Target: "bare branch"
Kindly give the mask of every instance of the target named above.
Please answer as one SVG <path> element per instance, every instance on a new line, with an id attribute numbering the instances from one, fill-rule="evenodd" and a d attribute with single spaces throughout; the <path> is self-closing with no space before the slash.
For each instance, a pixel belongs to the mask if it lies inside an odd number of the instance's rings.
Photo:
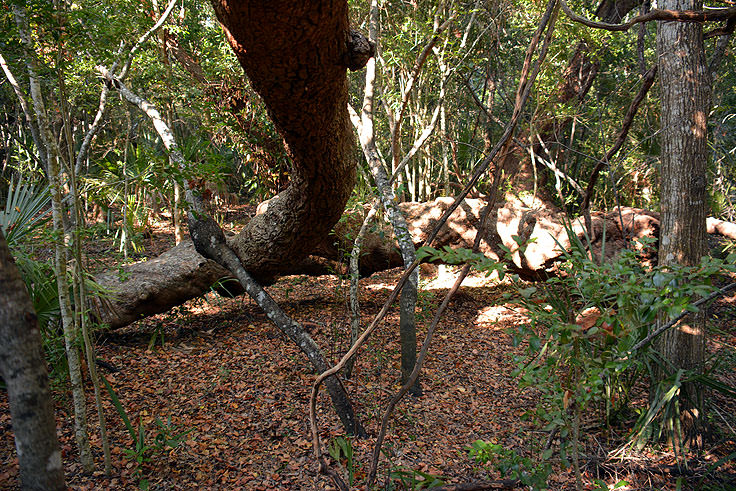
<path id="1" fill-rule="evenodd" d="M 628 351 L 629 355 L 636 352 L 636 351 L 650 342 L 665 331 L 673 327 L 681 320 L 692 312 L 686 310 L 676 317 L 667 323 L 661 326 L 652 332 Z M 707 297 L 705 297 L 693 303 L 694 308 L 713 300 L 736 288 L 736 283 L 731 283 L 718 290 Z"/>
<path id="2" fill-rule="evenodd" d="M 456 14 L 452 14 L 445 22 L 438 27 L 430 41 L 427 43 L 415 62 L 411 75 L 407 83 L 403 94 L 401 107 L 396 117 L 392 131 L 392 142 L 391 146 L 392 152 L 392 159 L 395 169 L 399 164 L 399 141 L 400 137 L 402 120 L 415 82 L 429 54 L 439 39 L 443 31 L 450 25 Z"/>
<path id="3" fill-rule="evenodd" d="M 646 14 L 635 17 L 625 23 L 615 24 L 594 21 L 573 13 L 565 0 L 560 0 L 560 4 L 562 9 L 571 20 L 592 28 L 601 29 L 611 31 L 627 31 L 636 24 L 653 21 L 699 22 L 726 21 L 736 17 L 736 7 L 710 10 L 681 10 L 683 11 L 672 10 L 654 9 Z"/>
<path id="4" fill-rule="evenodd" d="M 588 209 L 590 201 L 599 173 L 619 151 L 625 141 L 639 107 L 643 101 L 654 82 L 657 72 L 657 65 L 653 65 L 642 78 L 642 86 L 630 105 L 622 123 L 622 126 L 614 144 L 609 150 L 604 157 L 596 166 L 592 172 L 585 193 L 581 207 L 584 211 Z"/>
<path id="5" fill-rule="evenodd" d="M 17 80 L 14 76 L 2 54 L 0 52 L 0 66 L 13 89 L 18 99 L 29 126 L 33 140 L 39 151 L 39 159 L 41 162 L 44 169 L 47 169 L 47 165 L 45 147 L 40 137 L 39 131 L 30 111 L 31 111 L 27 100 Z"/>
<path id="6" fill-rule="evenodd" d="M 134 57 L 137 52 L 143 45 L 165 22 L 173 10 L 178 0 L 170 0 L 169 4 L 164 12 L 155 24 L 146 33 L 142 35 L 138 41 L 133 47 L 130 52 L 127 60 L 117 77 L 121 81 L 125 79 Z"/>
<path id="7" fill-rule="evenodd" d="M 708 65 L 709 72 L 711 75 L 711 80 L 713 80 L 719 68 L 734 31 L 736 28 L 736 18 L 732 18 L 727 22 L 725 26 L 719 29 L 715 29 L 707 33 L 704 33 L 704 39 L 708 39 L 710 37 L 718 37 L 715 48 Z"/>
<path id="8" fill-rule="evenodd" d="M 471 190 L 512 136 L 520 118 L 522 110 L 546 55 L 557 12 L 557 0 L 550 0 L 544 14 L 528 48 L 525 63 L 521 73 L 517 99 L 512 118 L 509 122 L 500 140 L 485 159 L 476 168 L 470 181 L 439 221 L 425 243 L 430 246 L 438 234 L 440 228 Z M 327 473 L 329 470 L 322 453 L 316 417 L 316 404 L 320 386 L 325 379 L 339 372 L 347 362 L 362 346 L 385 316 L 415 269 L 420 264 L 416 258 L 405 270 L 383 306 L 358 339 L 338 363 L 319 375 L 313 384 L 310 399 L 310 428 L 312 435 L 313 454 L 320 466 L 320 472 Z M 538 46 L 541 35 L 550 23 L 548 31 L 536 62 L 532 68 L 531 59 Z M 405 385 L 407 390 L 415 383 L 412 378 L 421 368 L 421 363 L 416 363 L 414 371 Z M 380 453 L 380 442 L 377 442 L 377 448 Z M 375 478 L 375 469 L 372 469 L 373 478 Z"/>

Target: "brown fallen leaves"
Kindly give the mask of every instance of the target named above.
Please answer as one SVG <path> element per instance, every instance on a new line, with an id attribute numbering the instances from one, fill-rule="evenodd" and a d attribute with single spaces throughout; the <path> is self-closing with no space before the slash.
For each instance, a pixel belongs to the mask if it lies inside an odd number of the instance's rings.
<path id="1" fill-rule="evenodd" d="M 222 299 L 211 295 L 205 300 L 192 301 L 175 312 L 150 319 L 98 339 L 98 357 L 120 369 L 119 373 L 105 373 L 135 426 L 141 421 L 148 444 L 154 446 L 159 430 L 155 420 L 171 421 L 171 434 L 191 431 L 177 448 L 150 449 L 140 471 L 153 489 L 240 489 L 247 490 L 330 489 L 330 483 L 316 475 L 307 428 L 307 404 L 313 376 L 303 355 L 270 324 L 263 314 L 247 299 Z M 526 456 L 548 436 L 522 417 L 537 404 L 534 390 L 520 391 L 511 374 L 513 368 L 511 336 L 505 331 L 526 320 L 522 313 L 500 306 L 505 285 L 466 288 L 461 302 L 455 302 L 443 320 L 422 376 L 423 398 L 405 398 L 395 411 L 381 466 L 383 480 L 392 467 L 450 477 L 449 482 L 464 483 L 502 478 L 491 466 L 481 466 L 470 459 L 463 447 L 478 439 L 499 443 Z M 308 278 L 291 277 L 282 280 L 270 289 L 288 313 L 312 326 L 312 334 L 330 359 L 336 359 L 347 347 L 349 319 L 345 309 L 347 286 L 336 277 Z M 368 430 L 375 435 L 387 400 L 396 389 L 399 371 L 398 312 L 393 310 L 376 336 L 360 354 L 353 379 L 344 382 Z M 111 477 L 83 474 L 76 461 L 69 398 L 62 386 L 55 390 L 58 423 L 67 480 L 71 489 L 138 489 L 142 477 L 136 476 L 136 464 L 125 455 L 134 445 L 108 396 L 104 403 L 110 434 L 114 471 Z M 17 488 L 17 467 L 5 395 L 0 400 L 0 488 Z M 366 288 L 370 285 L 391 284 L 399 272 L 392 271 L 361 281 L 363 318 L 365 324 L 389 292 L 384 288 Z M 619 473 L 618 478 L 660 489 L 675 486 L 675 477 L 643 471 Z M 320 397 L 319 418 L 325 443 L 343 434 L 326 396 Z M 374 438 L 352 441 L 356 484 L 364 479 Z M 419 321 L 427 322 L 445 290 L 431 289 L 421 292 Z M 599 427 L 590 427 L 585 443 L 591 456 L 611 438 Z M 559 469 L 550 478 L 550 489 L 568 489 L 573 481 L 568 471 Z M 101 462 L 95 419 L 90 411 L 93 445 Z M 585 468 L 589 483 L 597 476 L 597 466 Z M 721 453 L 733 451 L 734 441 L 724 443 Z M 157 334 L 157 344 L 148 349 L 153 334 Z M 613 473 L 599 477 L 615 483 Z M 88 408 L 94 408 L 90 387 Z"/>

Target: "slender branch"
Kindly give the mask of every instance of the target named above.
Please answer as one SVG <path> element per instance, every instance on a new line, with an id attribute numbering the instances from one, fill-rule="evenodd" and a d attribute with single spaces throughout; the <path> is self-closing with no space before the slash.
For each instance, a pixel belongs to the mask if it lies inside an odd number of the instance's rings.
<path id="1" fill-rule="evenodd" d="M 376 81 L 376 65 L 375 58 L 371 58 L 366 65 L 365 86 L 361 118 L 361 132 L 358 137 L 378 191 L 378 195 L 389 219 L 400 250 L 404 266 L 407 267 L 415 261 L 416 252 L 406 219 L 400 209 L 384 164 L 378 153 L 376 144 L 373 118 L 374 92 Z M 399 327 L 401 342 L 401 381 L 404 382 L 416 361 L 416 306 L 419 275 L 417 270 L 410 278 L 400 297 L 400 312 Z M 378 44 L 379 21 L 377 0 L 372 0 L 371 5 L 370 28 L 371 42 Z M 418 383 L 414 390 L 417 395 L 421 392 Z M 393 157 L 398 159 L 398 154 L 394 153 Z"/>
<path id="2" fill-rule="evenodd" d="M 736 28 L 736 18 L 733 18 L 728 21 L 724 27 L 720 29 L 716 29 L 704 34 L 704 39 L 718 36 L 715 48 L 708 65 L 709 72 L 711 75 L 711 80 L 715 79 L 715 75 L 718 70 L 726 51 L 733 33 Z"/>
<path id="3" fill-rule="evenodd" d="M 399 162 L 399 142 L 403 117 L 406 110 L 413 87 L 428 56 L 439 39 L 443 31 L 450 25 L 456 14 L 452 14 L 444 23 L 439 26 L 416 60 L 410 77 L 403 93 L 401 106 L 394 123 L 392 131 L 392 143 L 391 143 L 393 167 L 396 168 Z"/>
<path id="4" fill-rule="evenodd" d="M 518 123 L 523 108 L 546 55 L 554 25 L 557 11 L 557 0 L 550 0 L 544 14 L 528 48 L 525 63 L 521 73 L 517 100 L 512 117 L 507 126 L 501 139 L 491 151 L 484 161 L 477 165 L 472 178 L 438 222 L 431 234 L 425 241 L 426 245 L 431 245 L 439 231 L 451 214 L 460 204 L 490 165 L 512 135 Z M 407 267 L 381 309 L 350 349 L 339 361 L 328 370 L 320 374 L 314 381 L 310 397 L 310 428 L 312 435 L 312 442 L 313 454 L 320 466 L 320 472 L 328 472 L 328 468 L 322 453 L 316 418 L 316 402 L 320 386 L 326 378 L 339 372 L 347 362 L 362 346 L 385 316 L 419 262 L 416 259 Z M 531 68 L 531 58 L 536 50 L 542 33 L 551 20 L 551 25 L 548 31 L 538 58 L 533 68 Z M 413 383 L 410 378 L 406 385 Z"/>
<path id="5" fill-rule="evenodd" d="M 349 115 L 351 122 L 358 133 L 361 134 L 363 130 L 362 127 L 362 122 L 360 117 L 352 106 L 348 103 L 347 107 Z"/>
<path id="6" fill-rule="evenodd" d="M 107 96 L 109 91 L 107 84 L 103 84 L 100 96 L 100 100 L 96 114 L 92 124 L 86 133 L 76 157 L 74 170 L 77 175 L 81 172 L 81 168 L 86 157 L 92 140 L 99 129 L 106 109 Z M 124 47 L 124 43 L 121 43 L 116 54 L 116 58 L 120 56 Z M 116 60 L 109 70 L 113 73 L 117 70 L 118 61 Z"/>
<path id="7" fill-rule="evenodd" d="M 650 342 L 665 331 L 673 327 L 685 317 L 692 313 L 689 311 L 683 311 L 682 313 L 667 323 L 661 326 L 652 332 L 628 351 L 627 356 L 628 356 L 635 352 Z M 698 307 L 719 297 L 727 293 L 732 290 L 736 289 L 736 282 L 727 285 L 708 296 L 700 299 L 692 304 L 694 307 Z"/>
<path id="8" fill-rule="evenodd" d="M 426 239 L 421 245 L 428 245 L 432 243 L 448 218 L 460 205 L 463 200 L 477 183 L 512 135 L 521 116 L 521 112 L 529 95 L 534 82 L 541 68 L 541 62 L 546 56 L 553 29 L 548 31 L 535 66 L 531 69 L 531 62 L 533 54 L 536 50 L 541 35 L 550 20 L 554 26 L 553 14 L 556 19 L 557 5 L 556 0 L 550 0 L 545 13 L 528 47 L 521 75 L 515 103 L 511 119 L 507 125 L 502 135 L 497 143 L 482 162 L 478 164 L 474 170 L 471 178 L 456 198 L 452 205 L 446 210 Z"/>
<path id="9" fill-rule="evenodd" d="M 32 116 L 28 102 L 17 80 L 14 76 L 1 52 L 0 55 L 0 66 L 16 94 L 31 131 L 32 138 L 39 151 L 39 158 L 45 171 L 48 169 L 46 151 L 34 118 Z"/>
<path id="10" fill-rule="evenodd" d="M 349 301 L 351 316 L 351 334 L 350 345 L 354 344 L 359 335 L 360 329 L 359 283 L 360 272 L 359 269 L 359 261 L 362 244 L 370 224 L 377 213 L 380 201 L 375 198 L 373 203 L 363 222 L 355 240 L 351 253 L 349 265 L 350 283 L 350 297 Z M 355 358 L 351 358 L 346 367 L 345 374 L 345 378 L 350 378 L 355 361 Z"/>
<path id="11" fill-rule="evenodd" d="M 555 174 L 554 175 L 567 181 L 570 185 L 578 194 L 582 196 L 584 195 L 584 191 L 578 182 L 572 177 L 560 169 L 554 162 L 546 160 L 539 155 L 534 154 L 534 159 L 538 162 L 542 164 Z M 539 135 L 536 136 L 540 139 L 541 144 L 541 139 Z"/>
<path id="12" fill-rule="evenodd" d="M 133 59 L 137 52 L 143 45 L 165 22 L 173 10 L 178 0 L 170 0 L 169 4 L 164 12 L 155 24 L 145 33 L 141 36 L 130 52 L 127 60 L 117 77 L 121 82 L 125 79 L 127 75 Z"/>
<path id="13" fill-rule="evenodd" d="M 81 172 L 81 169 L 93 138 L 99 129 L 103 117 L 106 109 L 107 96 L 109 91 L 108 85 L 103 85 L 100 96 L 100 100 L 97 112 L 92 124 L 88 130 L 77 153 L 76 157 L 74 170 L 77 175 Z"/>
<path id="14" fill-rule="evenodd" d="M 503 126 L 503 122 L 499 118 L 493 114 L 491 112 L 480 99 L 470 84 L 469 78 L 462 78 L 464 84 L 474 101 L 476 105 L 484 114 L 489 120 Z"/>
<path id="15" fill-rule="evenodd" d="M 438 101 L 433 113 L 430 123 L 426 126 L 422 133 L 415 141 L 412 147 L 401 160 L 394 170 L 392 175 L 389 180 L 390 184 L 394 182 L 399 174 L 415 154 L 422 148 L 434 131 L 444 102 L 444 79 L 442 82 L 443 87 L 441 91 L 441 97 Z"/>
<path id="16" fill-rule="evenodd" d="M 724 8 L 725 9 L 703 10 L 674 10 L 654 9 L 643 15 L 639 15 L 624 23 L 616 24 L 594 21 L 576 14 L 571 10 L 565 0 L 560 0 L 560 4 L 562 9 L 571 20 L 592 28 L 601 29 L 611 31 L 627 31 L 636 24 L 653 21 L 701 22 L 726 21 L 736 17 L 736 7 Z"/>
<path id="17" fill-rule="evenodd" d="M 184 158 L 169 127 L 164 121 L 157 108 L 145 99 L 139 96 L 126 87 L 123 83 L 120 77 L 115 76 L 105 67 L 98 65 L 96 68 L 108 82 L 113 87 L 131 103 L 140 108 L 151 120 L 164 145 L 170 154 L 172 161 L 183 170 L 186 167 Z"/>
<path id="18" fill-rule="evenodd" d="M 446 295 L 436 313 L 428 330 L 413 372 L 402 388 L 393 397 L 383 415 L 381 428 L 374 448 L 368 480 L 368 488 L 373 484 L 377 471 L 377 467 L 383 440 L 386 433 L 391 414 L 398 403 L 407 392 L 418 375 L 426 358 L 436 328 L 453 295 L 457 292 L 462 282 L 470 271 L 471 265 L 465 264 L 453 286 Z M 547 12 L 540 23 L 540 27 L 546 26 L 549 21 L 549 28 L 540 55 L 537 59 L 532 73 L 533 77 L 526 81 L 525 73 L 522 73 L 521 80 L 517 93 L 515 109 L 520 109 L 516 114 L 521 115 L 520 111 L 529 95 L 529 89 L 538 73 L 547 51 L 556 18 L 556 0 L 551 0 Z M 484 212 L 474 240 L 473 251 L 477 252 L 482 237 L 486 235 L 485 230 L 488 217 L 494 208 L 490 203 L 495 202 L 495 197 L 500 179 L 500 165 L 496 170 L 489 203 Z M 513 133 L 513 129 L 496 146 L 504 149 L 502 159 L 505 157 Z M 533 41 L 529 49 L 536 49 L 536 42 Z M 525 69 L 529 70 L 530 64 L 525 62 Z M 541 30 L 537 29 L 538 34 L 541 34 Z M 526 58 L 530 61 L 530 55 Z"/>
<path id="19" fill-rule="evenodd" d="M 610 148 L 602 160 L 600 160 L 592 172 L 585 193 L 581 207 L 582 210 L 587 210 L 600 172 L 619 151 L 626 139 L 641 102 L 642 103 L 655 80 L 658 68 L 656 64 L 650 68 L 642 78 L 642 84 L 639 91 L 631 103 L 624 118 L 623 122 L 613 146 Z"/>

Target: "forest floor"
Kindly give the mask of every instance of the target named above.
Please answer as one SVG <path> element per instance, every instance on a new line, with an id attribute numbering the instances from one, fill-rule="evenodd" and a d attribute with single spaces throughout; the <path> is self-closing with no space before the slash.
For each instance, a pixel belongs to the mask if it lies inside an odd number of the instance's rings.
<path id="1" fill-rule="evenodd" d="M 137 489 L 147 482 L 151 489 L 223 489 L 268 490 L 333 489 L 329 480 L 316 474 L 308 425 L 308 401 L 314 375 L 302 353 L 278 331 L 249 298 L 226 299 L 210 293 L 168 312 L 145 319 L 118 331 L 97 334 L 97 357 L 109 367 L 99 369 L 113 388 L 137 432 L 144 434 L 136 463 L 136 445 L 107 393 L 103 400 L 112 450 L 112 476 L 104 477 L 92 386 L 87 387 L 91 439 L 99 467 L 93 474 L 84 474 L 76 458 L 69 388 L 58 381 L 53 388 L 67 483 L 71 489 Z M 533 389 L 520 390 L 512 372 L 515 366 L 511 356 L 522 352 L 513 346 L 510 331 L 527 320 L 523 312 L 503 302 L 510 285 L 475 276 L 467 280 L 442 320 L 421 377 L 422 397 L 405 396 L 394 412 L 380 465 L 379 480 L 397 489 L 422 489 L 436 475 L 448 483 L 468 483 L 503 479 L 492 465 L 475 463 L 466 449 L 476 439 L 494 443 L 533 459 L 549 436 L 523 415 L 536 407 L 537 395 Z M 635 415 L 610 428 L 599 423 L 601 416 L 596 410 L 584 416 L 581 465 L 587 489 L 596 489 L 593 479 L 601 479 L 610 486 L 626 480 L 625 489 L 736 489 L 736 468 L 731 461 L 706 476 L 707 467 L 736 452 L 736 402 L 713 394 L 709 396 L 716 433 L 700 454 L 688 456 L 689 467 L 678 468 L 674 454 L 662 448 L 611 454 L 625 442 Z M 352 464 L 331 462 L 347 479 L 351 474 L 357 483 L 364 483 L 372 448 L 387 402 L 398 388 L 399 363 L 398 310 L 395 306 L 359 355 L 352 379 L 344 382 L 370 436 L 365 439 L 346 438 L 323 390 L 317 409 L 323 445 L 347 444 L 353 451 Z M 336 276 L 312 277 L 284 277 L 267 289 L 290 316 L 311 327 L 311 334 L 331 361 L 337 359 L 346 349 L 349 336 L 348 282 Z M 719 330 L 709 340 L 710 353 L 724 353 L 725 367 L 736 367 L 736 297 L 730 296 L 712 306 Z M 0 489 L 16 489 L 18 470 L 5 391 L 0 392 Z M 362 320 L 366 325 L 382 305 L 401 272 L 394 269 L 360 281 Z M 418 304 L 419 340 L 454 277 L 452 269 L 423 280 Z M 142 254 L 154 256 L 173 244 L 170 226 L 159 223 Z M 557 465 L 549 480 L 550 489 L 574 489 L 574 473 Z M 112 240 L 91 241 L 89 254 L 105 263 L 115 261 Z M 720 375 L 736 386 L 736 376 L 726 368 Z M 175 449 L 164 444 L 171 439 L 182 441 Z M 646 389 L 641 383 L 638 399 L 643 403 Z"/>

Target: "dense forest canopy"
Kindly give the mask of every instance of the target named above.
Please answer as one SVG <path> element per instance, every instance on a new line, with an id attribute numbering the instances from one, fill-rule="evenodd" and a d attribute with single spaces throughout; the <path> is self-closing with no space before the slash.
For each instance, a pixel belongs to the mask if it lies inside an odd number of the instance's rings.
<path id="1" fill-rule="evenodd" d="M 484 485 L 546 487 L 551 476 L 570 471 L 562 488 L 616 485 L 591 478 L 582 425 L 601 413 L 607 426 L 628 424 L 629 433 L 606 447 L 669 443 L 678 466 L 723 428 L 711 421 L 712 392 L 734 399 L 733 378 L 721 377 L 710 355 L 734 332 L 723 326 L 708 343 L 709 304 L 733 289 L 736 204 L 736 75 L 732 42 L 736 11 L 731 2 L 604 0 L 599 2 L 502 0 L 485 1 L 255 2 L 228 0 L 9 2 L 0 11 L 0 266 L 0 282 L 14 293 L 0 295 L 3 325 L 0 359 L 18 451 L 19 480 L 25 488 L 64 488 L 40 348 L 50 368 L 53 394 L 61 394 L 71 430 L 62 440 L 64 472 L 78 459 L 85 475 L 93 476 L 96 454 L 103 454 L 105 479 L 115 479 L 115 423 L 108 437 L 105 421 L 113 419 L 136 442 L 127 454 L 137 486 L 149 487 L 146 467 L 188 439 L 160 420 L 156 443 L 145 443 L 142 412 L 135 426 L 96 352 L 115 328 L 138 329 L 152 314 L 178 315 L 181 305 L 215 290 L 227 298 L 246 293 L 305 359 L 312 399 L 301 402 L 303 439 L 311 441 L 312 478 L 320 486 L 376 486 L 392 415 L 408 391 L 419 402 L 436 381 L 424 366 L 435 330 L 471 268 L 491 276 L 526 317 L 513 321 L 513 342 L 504 348 L 518 358 L 518 382 L 537 391 L 535 417 L 547 441 L 510 449 L 479 439 L 466 449 L 486 470 Z M 355 380 L 371 365 L 361 353 L 384 322 L 397 324 L 399 392 L 380 403 L 382 417 L 366 418 Z M 300 274 L 334 277 L 346 290 L 342 324 L 329 337 L 318 325 L 283 307 L 291 291 L 282 278 Z M 392 293 L 370 308 L 370 321 L 361 317 L 362 278 L 399 265 Z M 441 476 L 395 466 L 382 485 L 412 489 L 473 480 L 465 476 Z M 366 437 L 376 445 L 363 447 L 364 471 L 354 472 L 352 439 L 323 429 L 328 411 L 317 402 L 323 380 L 344 434 Z M 439 263 L 457 265 L 457 281 L 443 301 L 427 302 L 427 277 Z M 16 423 L 19 413 L 38 418 L 40 432 Z M 147 347 L 166 349 L 160 328 Z M 385 321 L 396 299 L 399 320 Z M 732 466 L 733 453 L 712 468 Z M 431 264 L 419 280 L 419 262 Z M 733 349 L 722 357 L 733 366 Z M 733 430 L 722 439 L 733 447 Z"/>
<path id="2" fill-rule="evenodd" d="M 435 107 L 442 105 L 436 130 L 403 175 L 405 194 L 419 202 L 450 193 L 482 155 L 483 150 L 500 135 L 512 108 L 515 87 L 523 55 L 541 6 L 531 4 L 470 2 L 466 5 L 421 5 L 411 2 L 387 2 L 381 5 L 381 39 L 378 55 L 380 99 L 376 112 L 377 142 L 382 153 L 390 156 L 389 119 L 387 112 L 400 108 L 401 93 L 412 73 L 416 58 L 438 25 L 454 14 L 452 25 L 433 48 L 417 79 L 401 134 L 404 152 L 431 122 Z M 130 84 L 156 106 L 171 113 L 174 129 L 180 134 L 185 156 L 203 167 L 202 174 L 216 178 L 226 174 L 231 194 L 266 196 L 286 186 L 287 163 L 281 143 L 258 97 L 253 95 L 208 3 L 177 5 L 167 25 L 139 51 L 129 75 Z M 547 148 L 569 177 L 582 186 L 614 138 L 632 95 L 636 93 L 641 73 L 656 61 L 653 23 L 621 33 L 591 29 L 560 16 L 551 51 L 534 88 L 525 119 L 528 130 L 536 133 L 552 122 L 567 126 Z M 155 14 L 141 15 L 139 3 L 112 6 L 78 3 L 63 11 L 50 4 L 39 4 L 31 13 L 38 24 L 38 42 L 45 55 L 43 81 L 58 86 L 58 70 L 65 75 L 65 91 L 78 131 L 92 122 L 100 99 L 95 65 L 111 66 L 121 41 L 136 38 L 152 25 Z M 126 132 L 136 151 L 127 156 L 140 168 L 129 169 L 140 183 L 169 176 L 157 137 L 143 115 L 133 111 L 127 132 L 126 102 L 111 97 L 104 125 L 91 148 L 90 163 L 97 179 L 119 177 Z M 621 204 L 645 207 L 657 207 L 656 173 L 658 109 L 656 84 L 632 127 L 613 182 L 619 182 Z M 711 197 L 717 212 L 729 214 L 728 171 L 733 158 L 732 77 L 727 58 L 713 75 L 714 112 L 710 119 L 713 153 Z M 587 63 L 597 67 L 583 104 L 560 93 L 570 73 L 570 61 L 583 47 Z M 23 59 L 11 10 L 6 8 L 3 20 L 4 56 L 15 74 L 22 76 Z M 3 88 L 6 129 L 23 122 L 11 88 L 6 82 Z M 602 179 L 595 208 L 608 208 L 614 201 L 611 179 Z M 363 75 L 356 71 L 350 75 L 352 106 L 361 105 Z M 354 26 L 367 28 L 367 3 L 360 2 L 349 10 Z M 5 134 L 4 166 L 7 170 L 14 149 L 24 145 Z M 595 18 L 596 4 L 580 5 L 576 12 Z M 567 200 L 576 197 L 569 181 L 562 181 Z M 147 176 L 145 164 L 158 163 L 156 177 Z M 709 53 L 713 53 L 719 37 L 707 39 Z M 41 172 L 27 155 L 29 170 Z M 490 111 L 488 115 L 477 106 L 475 97 Z M 439 100 L 442 85 L 444 98 Z"/>

